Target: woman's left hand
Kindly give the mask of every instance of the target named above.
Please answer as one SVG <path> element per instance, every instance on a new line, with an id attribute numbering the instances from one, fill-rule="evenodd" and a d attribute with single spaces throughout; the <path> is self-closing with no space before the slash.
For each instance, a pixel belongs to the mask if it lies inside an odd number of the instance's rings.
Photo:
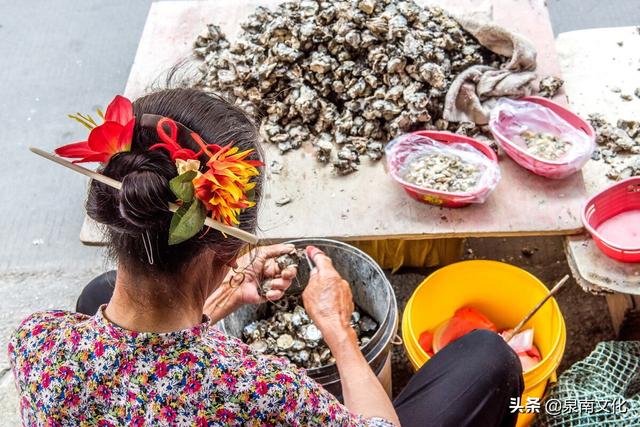
<path id="1" fill-rule="evenodd" d="M 290 286 L 297 273 L 297 268 L 293 266 L 288 267 L 281 271 L 275 260 L 279 256 L 289 253 L 295 250 L 295 246 L 290 244 L 277 244 L 273 245 L 259 247 L 237 259 L 237 274 L 232 271 L 229 273 L 230 283 L 241 280 L 244 274 L 244 279 L 236 292 L 239 293 L 237 301 L 240 304 L 256 304 L 264 302 L 266 300 L 274 301 L 283 297 L 284 293 Z M 259 286 L 266 280 L 269 280 L 271 289 L 266 294 L 266 298 L 262 297 L 258 291 Z"/>

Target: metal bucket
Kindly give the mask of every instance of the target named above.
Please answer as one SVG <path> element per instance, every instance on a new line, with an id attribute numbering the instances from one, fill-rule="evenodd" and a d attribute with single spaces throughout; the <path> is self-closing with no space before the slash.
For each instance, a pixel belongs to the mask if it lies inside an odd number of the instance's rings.
<path id="1" fill-rule="evenodd" d="M 334 267 L 351 286 L 354 302 L 359 306 L 379 324 L 379 328 L 368 343 L 360 350 L 376 375 L 380 374 L 387 360 L 391 347 L 391 343 L 396 334 L 399 320 L 396 299 L 390 283 L 377 263 L 362 251 L 342 242 L 325 239 L 300 239 L 287 242 L 302 248 L 312 244 L 322 250 L 332 259 Z M 224 318 L 219 325 L 223 332 L 241 339 L 244 326 L 264 316 L 268 303 L 257 305 L 246 305 Z M 340 377 L 335 363 L 306 370 L 307 374 L 321 384 L 330 392 L 342 400 Z M 309 269 L 306 263 L 301 263 L 298 269 L 298 280 L 294 282 L 287 292 L 293 294 L 300 293 L 308 282 Z"/>

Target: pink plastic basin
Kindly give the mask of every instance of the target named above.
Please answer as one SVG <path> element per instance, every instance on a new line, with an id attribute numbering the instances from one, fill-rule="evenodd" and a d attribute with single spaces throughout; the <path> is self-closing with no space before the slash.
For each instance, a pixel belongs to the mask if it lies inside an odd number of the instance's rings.
<path id="1" fill-rule="evenodd" d="M 580 170 L 589 159 L 588 156 L 578 163 L 570 162 L 547 161 L 534 157 L 517 144 L 492 127 L 491 132 L 507 155 L 517 163 L 535 174 L 554 179 L 562 179 Z M 518 100 L 532 102 L 543 106 L 551 110 L 575 128 L 584 132 L 593 141 L 595 141 L 595 133 L 590 124 L 569 110 L 557 103 L 545 98 L 533 96 L 519 98 Z"/>

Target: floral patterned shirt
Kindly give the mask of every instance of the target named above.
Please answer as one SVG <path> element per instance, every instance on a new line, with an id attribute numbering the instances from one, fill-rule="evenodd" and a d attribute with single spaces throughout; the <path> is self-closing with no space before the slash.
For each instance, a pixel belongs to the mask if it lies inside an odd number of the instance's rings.
<path id="1" fill-rule="evenodd" d="M 242 341 L 227 336 L 206 322 L 186 330 L 169 333 L 138 333 L 118 327 L 105 318 L 101 309 L 94 317 L 63 311 L 52 311 L 33 314 L 23 321 L 8 346 L 13 370 L 21 397 L 20 404 L 23 423 L 29 426 L 142 426 L 295 425 L 388 426 L 392 424 L 380 418 L 364 418 L 352 413 L 321 386 L 285 359 L 254 354 Z"/>

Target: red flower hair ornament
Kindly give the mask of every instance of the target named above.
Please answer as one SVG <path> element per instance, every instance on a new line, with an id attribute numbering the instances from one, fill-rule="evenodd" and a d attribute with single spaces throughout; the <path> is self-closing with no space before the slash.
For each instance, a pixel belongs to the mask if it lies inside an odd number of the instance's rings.
<path id="1" fill-rule="evenodd" d="M 172 217 L 169 233 L 169 245 L 178 244 L 193 237 L 203 228 L 208 215 L 214 221 L 231 226 L 239 224 L 238 217 L 243 209 L 255 206 L 251 193 L 256 184 L 252 179 L 260 174 L 257 168 L 264 165 L 260 161 L 247 158 L 255 152 L 252 148 L 241 152 L 230 144 L 223 146 L 205 143 L 199 135 L 180 123 L 164 116 L 144 114 L 140 120 L 141 127 L 153 130 L 158 134 L 159 142 L 151 146 L 149 150 L 165 149 L 175 163 L 179 175 L 169 181 L 169 186 L 176 198 L 177 209 Z M 89 162 L 108 162 L 114 154 L 131 150 L 135 119 L 131 100 L 117 95 L 109 105 L 104 115 L 99 109 L 97 114 L 105 120 L 99 126 L 91 116 L 79 114 L 69 116 L 91 130 L 87 141 L 66 145 L 55 150 L 58 156 L 76 159 L 72 163 Z M 199 160 L 202 156 L 208 158 L 203 166 Z"/>
<path id="2" fill-rule="evenodd" d="M 55 150 L 56 154 L 62 157 L 76 159 L 72 163 L 93 162 L 107 163 L 115 153 L 130 151 L 135 121 L 132 104 L 129 99 L 118 95 L 110 102 L 105 114 L 99 108 L 96 113 L 105 121 L 99 126 L 91 116 L 79 114 L 68 116 L 76 120 L 91 130 L 88 140 L 66 145 Z"/>

